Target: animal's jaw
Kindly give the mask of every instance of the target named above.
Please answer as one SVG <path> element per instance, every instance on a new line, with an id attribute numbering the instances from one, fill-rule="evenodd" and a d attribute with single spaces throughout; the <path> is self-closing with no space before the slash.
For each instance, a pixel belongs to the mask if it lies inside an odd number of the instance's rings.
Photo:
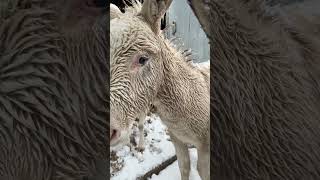
<path id="1" fill-rule="evenodd" d="M 110 134 L 110 147 L 114 147 L 113 148 L 126 145 L 129 141 L 130 130 L 123 130 L 115 132 L 111 132 L 115 130 L 110 129 L 111 133 Z"/>

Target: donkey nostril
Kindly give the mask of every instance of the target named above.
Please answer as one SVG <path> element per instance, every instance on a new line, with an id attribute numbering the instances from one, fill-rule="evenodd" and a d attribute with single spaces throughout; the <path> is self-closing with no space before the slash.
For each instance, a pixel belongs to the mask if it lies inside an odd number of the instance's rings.
<path id="1" fill-rule="evenodd" d="M 120 131 L 119 131 L 115 129 L 111 129 L 110 134 L 110 140 L 116 139 L 120 134 Z"/>

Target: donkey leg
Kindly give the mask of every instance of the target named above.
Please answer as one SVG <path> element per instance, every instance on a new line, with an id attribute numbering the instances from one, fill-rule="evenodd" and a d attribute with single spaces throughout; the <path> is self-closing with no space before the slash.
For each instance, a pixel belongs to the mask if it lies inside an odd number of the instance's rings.
<path id="1" fill-rule="evenodd" d="M 144 146 L 145 142 L 144 144 L 144 123 L 145 119 L 141 118 L 140 117 L 138 126 L 139 132 L 139 140 L 138 149 L 141 151 L 143 151 L 145 147 Z"/>
<path id="2" fill-rule="evenodd" d="M 171 133 L 170 132 L 170 136 L 173 143 L 175 147 L 177 157 L 178 161 L 178 165 L 180 170 L 181 176 L 181 180 L 189 180 L 190 168 L 190 159 L 187 145 L 185 144 L 176 137 Z"/>
<path id="3" fill-rule="evenodd" d="M 209 145 L 197 149 L 198 154 L 197 169 L 202 180 L 209 180 L 210 178 L 210 149 Z"/>

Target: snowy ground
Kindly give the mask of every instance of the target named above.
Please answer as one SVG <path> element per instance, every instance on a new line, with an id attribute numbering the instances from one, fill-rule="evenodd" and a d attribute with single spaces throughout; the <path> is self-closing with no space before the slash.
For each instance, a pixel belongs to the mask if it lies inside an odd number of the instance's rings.
<path id="1" fill-rule="evenodd" d="M 148 116 L 145 122 L 145 146 L 146 148 L 143 153 L 139 152 L 133 147 L 125 146 L 111 153 L 111 180 L 136 180 L 138 177 L 143 175 L 147 172 L 171 157 L 175 154 L 175 150 L 170 138 L 167 134 L 167 129 L 161 122 L 158 116 L 152 114 L 151 117 Z M 177 161 L 175 162 L 162 171 L 161 171 L 159 175 L 153 175 L 149 180 L 180 180 L 180 174 Z M 197 157 L 196 149 L 191 149 L 189 150 L 191 161 L 191 169 L 190 180 L 201 180 L 196 169 L 196 165 Z M 134 137 L 138 138 L 138 129 L 135 125 L 133 131 Z"/>

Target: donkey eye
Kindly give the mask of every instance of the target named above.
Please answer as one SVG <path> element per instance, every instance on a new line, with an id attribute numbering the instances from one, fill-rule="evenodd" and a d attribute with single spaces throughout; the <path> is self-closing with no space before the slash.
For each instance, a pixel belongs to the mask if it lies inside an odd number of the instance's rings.
<path id="1" fill-rule="evenodd" d="M 148 60 L 148 58 L 143 56 L 139 58 L 139 64 L 141 65 L 145 65 Z"/>

